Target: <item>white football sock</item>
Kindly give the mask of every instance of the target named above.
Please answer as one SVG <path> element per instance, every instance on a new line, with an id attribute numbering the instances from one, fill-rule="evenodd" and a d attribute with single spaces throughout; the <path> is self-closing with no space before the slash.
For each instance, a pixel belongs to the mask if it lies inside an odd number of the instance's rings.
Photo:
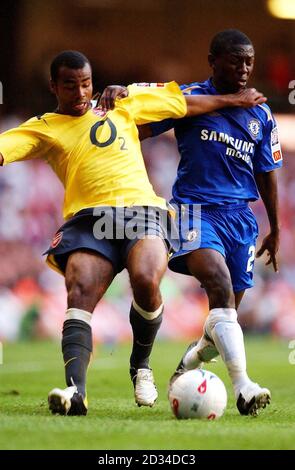
<path id="1" fill-rule="evenodd" d="M 208 336 L 206 326 L 206 321 L 204 327 L 204 332 L 202 336 L 196 345 L 190 349 L 183 359 L 183 363 L 185 368 L 190 370 L 191 369 L 196 368 L 201 366 L 202 362 L 209 362 L 213 359 L 219 355 L 219 353 L 214 344 L 213 340 L 208 340 L 206 336 Z"/>
<path id="2" fill-rule="evenodd" d="M 210 311 L 206 324 L 206 330 L 208 334 L 213 340 L 216 347 L 224 361 L 233 384 L 235 395 L 237 399 L 242 387 L 250 382 L 246 369 L 246 360 L 242 328 L 237 321 L 237 311 L 233 308 L 215 308 Z"/>
<path id="3" fill-rule="evenodd" d="M 133 300 L 132 304 L 134 309 L 145 319 L 148 320 L 153 320 L 158 317 L 163 313 L 164 305 L 163 303 L 154 311 L 153 312 L 147 311 L 143 309 L 138 305 L 134 299 Z"/>
<path id="4" fill-rule="evenodd" d="M 91 322 L 92 314 L 89 312 L 81 309 L 75 308 L 68 308 L 65 313 L 65 320 L 78 320 L 83 321 L 89 325 L 90 326 L 91 326 Z"/>

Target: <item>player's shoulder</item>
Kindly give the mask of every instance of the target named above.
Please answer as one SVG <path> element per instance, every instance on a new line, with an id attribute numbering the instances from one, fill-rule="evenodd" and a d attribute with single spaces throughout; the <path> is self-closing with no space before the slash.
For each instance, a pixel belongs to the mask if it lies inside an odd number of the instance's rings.
<path id="1" fill-rule="evenodd" d="M 128 110 L 136 108 L 141 107 L 151 99 L 159 97 L 163 99 L 171 99 L 171 96 L 176 96 L 181 94 L 179 86 L 174 80 L 170 82 L 155 82 L 151 83 L 145 82 L 133 83 L 127 86 L 128 92 L 128 96 L 122 99 L 116 101 L 116 108 Z"/>
<path id="2" fill-rule="evenodd" d="M 265 103 L 264 103 L 254 107 L 253 110 L 257 116 L 265 125 L 270 122 L 274 123 L 275 122 L 274 119 L 272 112 L 269 106 Z"/>
<path id="3" fill-rule="evenodd" d="M 193 82 L 188 84 L 184 84 L 180 85 L 181 91 L 182 89 L 183 94 L 189 95 L 200 94 L 208 94 L 209 91 L 211 87 L 210 84 L 209 80 L 205 80 L 207 81 L 199 82 Z"/>
<path id="4" fill-rule="evenodd" d="M 42 114 L 36 115 L 30 118 L 21 125 L 23 126 L 34 127 L 38 128 L 49 125 L 48 122 L 53 117 L 50 117 L 56 113 L 46 113 Z"/>
<path id="5" fill-rule="evenodd" d="M 43 113 L 45 114 L 36 115 L 19 125 L 20 130 L 23 130 L 29 133 L 41 136 L 46 139 L 55 137 L 58 126 L 54 125 L 60 122 L 56 119 L 59 115 L 55 113 Z"/>

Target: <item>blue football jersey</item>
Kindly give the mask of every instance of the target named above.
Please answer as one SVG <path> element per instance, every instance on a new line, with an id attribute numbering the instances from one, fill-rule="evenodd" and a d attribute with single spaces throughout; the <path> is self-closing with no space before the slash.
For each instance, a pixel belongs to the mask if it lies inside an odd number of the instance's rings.
<path id="1" fill-rule="evenodd" d="M 179 150 L 181 157 L 172 193 L 175 202 L 185 204 L 220 205 L 237 203 L 256 200 L 259 196 L 255 181 L 254 174 L 273 170 L 282 166 L 282 154 L 275 120 L 269 108 L 265 103 L 251 108 L 224 108 L 220 110 L 199 116 L 175 120 L 171 119 L 151 124 L 153 135 L 158 135 L 174 127 Z M 218 94 L 211 79 L 204 82 L 180 86 L 184 94 L 199 95 Z"/>

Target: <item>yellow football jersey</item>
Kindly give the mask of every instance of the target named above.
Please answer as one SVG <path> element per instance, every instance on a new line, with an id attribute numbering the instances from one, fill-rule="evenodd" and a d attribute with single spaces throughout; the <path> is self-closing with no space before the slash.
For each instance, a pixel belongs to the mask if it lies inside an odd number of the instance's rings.
<path id="1" fill-rule="evenodd" d="M 55 113 L 47 113 L 39 117 L 32 118 L 21 125 L 0 135 L 0 152 L 3 156 L 5 165 L 12 162 L 36 158 L 41 158 L 48 162 L 65 187 L 64 218 L 67 219 L 82 209 L 97 206 L 119 206 L 148 205 L 166 208 L 165 200 L 156 195 L 149 181 L 143 159 L 136 125 L 168 118 L 182 118 L 186 113 L 187 109 L 185 100 L 178 86 L 174 81 L 166 84 L 135 84 L 129 86 L 129 97 L 116 101 L 115 109 L 104 113 L 98 108 L 90 109 L 85 115 L 77 117 Z"/>

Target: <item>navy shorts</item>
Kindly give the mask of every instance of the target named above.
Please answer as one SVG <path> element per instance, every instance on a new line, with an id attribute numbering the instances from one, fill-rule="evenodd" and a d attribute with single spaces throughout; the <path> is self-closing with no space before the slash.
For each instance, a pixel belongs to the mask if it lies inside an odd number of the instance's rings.
<path id="1" fill-rule="evenodd" d="M 210 206 L 188 205 L 180 206 L 178 212 L 179 218 L 180 246 L 179 250 L 172 255 L 169 261 L 169 268 L 176 272 L 191 275 L 186 264 L 185 256 L 192 251 L 203 248 L 208 248 L 213 249 L 221 253 L 224 257 L 230 272 L 234 292 L 238 292 L 253 286 L 253 272 L 255 256 L 255 250 L 258 233 L 258 226 L 254 214 L 247 204 L 243 203 L 226 207 Z"/>
<path id="2" fill-rule="evenodd" d="M 168 253 L 172 246 L 170 238 L 171 224 L 171 218 L 168 211 L 159 208 L 147 206 L 119 207 L 109 207 L 100 207 L 83 209 L 76 214 L 58 230 L 53 239 L 50 248 L 43 254 L 47 254 L 47 264 L 64 275 L 68 258 L 70 254 L 78 250 L 89 250 L 98 253 L 106 258 L 112 263 L 115 273 L 119 272 L 125 268 L 127 257 L 130 250 L 139 240 L 148 237 L 161 237 L 165 243 Z"/>

